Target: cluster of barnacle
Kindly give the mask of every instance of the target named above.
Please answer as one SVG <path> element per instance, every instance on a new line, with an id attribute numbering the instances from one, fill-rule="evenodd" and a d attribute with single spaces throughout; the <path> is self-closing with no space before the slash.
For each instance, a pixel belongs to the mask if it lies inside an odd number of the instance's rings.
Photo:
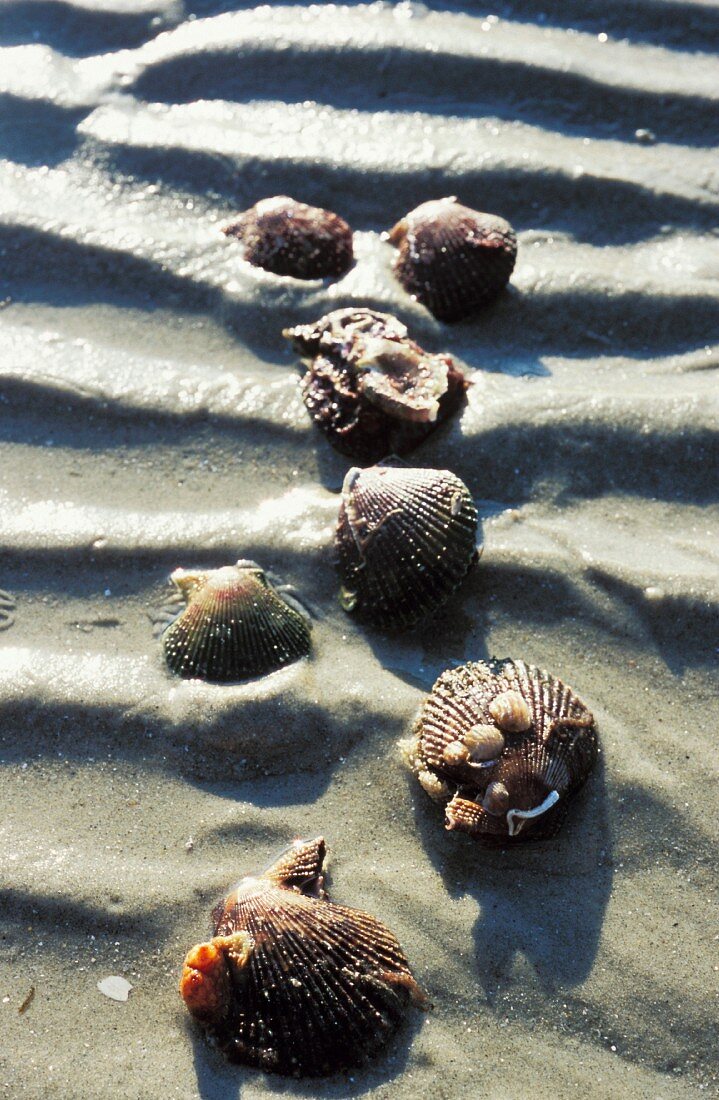
<path id="1" fill-rule="evenodd" d="M 467 384 L 449 355 L 424 352 L 395 317 L 365 308 L 346 308 L 284 332 L 306 364 L 300 388 L 311 418 L 340 452 L 366 465 L 349 469 L 344 481 L 335 538 L 343 609 L 374 628 L 394 630 L 410 629 L 445 603 L 477 561 L 477 509 L 465 484 L 449 470 L 413 468 L 384 456 L 406 454 L 460 407 Z M 375 917 L 328 901 L 323 878 L 324 840 L 296 841 L 263 873 L 245 878 L 213 912 L 213 937 L 188 953 L 179 989 L 188 1009 L 230 1059 L 282 1074 L 319 1075 L 350 1067 L 377 1051 L 400 1023 L 408 1004 L 425 1002 L 397 939 Z M 444 806 L 446 829 L 463 831 L 485 845 L 508 845 L 552 836 L 594 765 L 598 751 L 594 719 L 584 704 L 559 679 L 520 661 L 473 662 L 443 672 L 424 703 L 410 739 L 402 743 L 406 761 L 427 793 Z M 265 674 L 309 655 L 312 626 L 305 612 L 252 561 L 205 572 L 176 571 L 171 576 L 186 605 L 162 637 L 168 667 L 179 676 L 225 683 Z M 509 280 L 516 254 L 516 235 L 503 219 L 473 211 L 451 198 L 421 204 L 387 234 L 398 252 L 394 270 L 405 288 L 442 320 L 458 320 L 494 298 Z M 261 201 L 224 232 L 243 241 L 245 260 L 277 273 L 312 279 L 343 274 L 353 261 L 351 229 L 338 215 L 281 197 Z"/>

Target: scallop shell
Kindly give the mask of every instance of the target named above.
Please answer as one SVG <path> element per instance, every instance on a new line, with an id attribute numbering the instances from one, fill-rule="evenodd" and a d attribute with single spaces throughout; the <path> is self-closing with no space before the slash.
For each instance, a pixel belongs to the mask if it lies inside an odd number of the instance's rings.
<path id="1" fill-rule="evenodd" d="M 401 283 L 410 294 L 424 305 L 441 321 L 456 321 L 469 316 L 496 297 L 506 285 L 514 268 L 517 249 L 516 235 L 510 224 L 499 216 L 473 210 L 459 203 L 455 196 L 423 203 L 397 223 L 386 237 L 399 250 L 393 267 Z"/>
<path id="2" fill-rule="evenodd" d="M 488 844 L 540 839 L 552 835 L 561 824 L 571 799 L 590 775 L 599 751 L 593 716 L 573 691 L 558 679 L 520 661 L 478 662 L 445 671 L 437 680 L 420 713 L 409 752 L 409 762 L 419 779 L 428 772 L 446 784 L 446 828 L 465 831 Z M 506 715 L 508 703 L 519 713 L 516 695 L 526 704 L 530 718 L 529 727 L 518 731 L 508 721 L 498 733 L 496 757 L 481 759 L 470 751 L 464 759 L 457 743 L 471 747 L 479 737 L 489 744 L 494 714 Z"/>
<path id="3" fill-rule="evenodd" d="M 235 565 L 205 572 L 196 572 L 177 569 L 170 577 L 188 604 L 161 636 L 169 670 L 182 677 L 221 682 L 236 681 L 267 673 L 307 655 L 310 649 L 310 624 L 304 616 L 287 604 L 268 582 L 262 569 L 253 562 L 240 561 Z"/>
<path id="4" fill-rule="evenodd" d="M 464 377 L 447 354 L 430 355 L 408 337 L 406 327 L 393 316 L 366 309 L 340 309 L 309 325 L 300 325 L 283 332 L 309 364 L 301 383 L 302 396 L 313 420 L 322 429 L 337 450 L 367 464 L 390 454 L 404 454 L 414 448 L 460 405 L 466 388 Z"/>
<path id="5" fill-rule="evenodd" d="M 410 1000 L 421 1006 L 426 1002 L 397 939 L 377 919 L 362 912 L 328 901 L 323 886 L 324 840 L 298 841 L 260 876 L 245 878 L 213 912 L 214 934 L 210 942 L 198 945 L 187 954 L 179 989 L 189 1011 L 203 1025 L 228 1058 L 272 1072 L 300 1076 L 326 1075 L 357 1065 L 378 1051 L 401 1023 Z"/>
<path id="6" fill-rule="evenodd" d="M 342 599 L 343 607 L 379 627 L 398 629 L 410 627 L 439 608 L 449 597 L 477 559 L 477 511 L 466 485 L 450 471 L 387 466 L 377 466 L 366 469 L 351 468 L 344 480 L 336 537 L 343 588 Z"/>
<path id="7" fill-rule="evenodd" d="M 0 589 L 0 631 L 8 629 L 14 624 L 14 615 L 16 608 L 16 603 L 14 597 L 9 593 Z"/>
<path id="8" fill-rule="evenodd" d="M 353 242 L 351 229 L 343 219 L 333 212 L 301 203 L 285 196 L 264 199 L 240 215 L 237 221 L 226 227 L 223 232 L 242 241 L 244 245 L 244 258 L 254 265 L 280 275 L 288 275 L 300 279 L 312 279 L 343 275 L 353 263 Z"/>

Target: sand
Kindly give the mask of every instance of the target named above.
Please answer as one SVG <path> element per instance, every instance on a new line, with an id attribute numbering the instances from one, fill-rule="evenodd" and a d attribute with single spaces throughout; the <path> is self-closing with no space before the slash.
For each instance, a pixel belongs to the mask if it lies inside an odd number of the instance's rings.
<path id="1" fill-rule="evenodd" d="M 717 847 L 719 340 L 716 137 L 719 8 L 709 3 L 523 0 L 487 12 L 456 3 L 268 7 L 168 0 L 10 0 L 0 14 L 0 589 L 0 747 L 0 1095 L 45 1098 L 419 1097 L 684 1098 L 719 1093 Z M 427 348 L 452 352 L 473 380 L 466 411 L 415 451 L 416 465 L 450 468 L 467 482 L 481 511 L 481 565 L 435 621 L 393 640 L 361 628 L 338 608 L 331 539 L 346 462 L 310 426 L 281 328 L 352 302 L 394 311 Z M 191 1025 L 175 988 L 186 949 L 209 933 L 209 909 L 240 875 L 258 868 L 295 835 L 327 837 L 333 899 L 374 912 L 399 936 L 434 1009 L 414 1016 L 383 1057 L 350 1077 L 300 1083 L 227 1066 Z M 396 747 L 437 675 L 450 664 L 490 656 L 523 658 L 563 676 L 595 712 L 602 737 L 602 762 L 559 837 L 541 845 L 493 854 L 442 828 L 441 814 L 406 772 Z M 315 610 L 313 657 L 254 683 L 223 688 L 169 678 L 156 641 L 173 567 L 224 564 L 249 556 L 297 587 Z M 511 289 L 476 321 L 443 327 L 398 287 L 381 233 L 417 202 L 448 194 L 511 219 L 521 242 Z M 338 210 L 356 229 L 356 266 L 336 283 L 301 283 L 248 268 L 219 228 L 257 198 L 282 192 Z M 117 974 L 133 984 L 126 1003 L 105 998 L 96 983 Z"/>

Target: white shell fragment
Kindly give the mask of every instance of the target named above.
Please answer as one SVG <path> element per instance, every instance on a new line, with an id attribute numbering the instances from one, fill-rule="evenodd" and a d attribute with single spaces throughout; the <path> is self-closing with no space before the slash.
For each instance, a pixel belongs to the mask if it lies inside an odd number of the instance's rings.
<path id="1" fill-rule="evenodd" d="M 97 988 L 102 994 L 111 999 L 120 1002 L 126 1002 L 133 987 L 123 976 L 113 975 L 105 978 L 97 983 Z"/>

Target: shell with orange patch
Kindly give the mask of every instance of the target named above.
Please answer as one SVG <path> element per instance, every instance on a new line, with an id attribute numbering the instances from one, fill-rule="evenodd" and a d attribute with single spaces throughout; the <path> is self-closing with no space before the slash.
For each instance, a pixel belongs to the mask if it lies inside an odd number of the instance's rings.
<path id="1" fill-rule="evenodd" d="M 410 1001 L 422 1006 L 426 1000 L 410 971 L 409 964 L 396 938 L 374 916 L 328 901 L 322 873 L 325 851 L 323 838 L 296 842 L 262 874 L 245 878 L 213 912 L 214 937 L 187 953 L 179 990 L 189 1010 L 229 1059 L 272 1072 L 297 1076 L 325 1075 L 349 1068 L 376 1054 L 401 1024 Z"/>

